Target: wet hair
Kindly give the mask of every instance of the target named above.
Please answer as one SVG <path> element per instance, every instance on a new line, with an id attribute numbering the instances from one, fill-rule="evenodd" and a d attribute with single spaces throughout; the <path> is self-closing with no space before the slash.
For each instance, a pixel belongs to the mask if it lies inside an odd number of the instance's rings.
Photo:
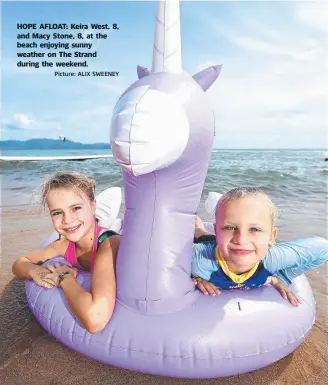
<path id="1" fill-rule="evenodd" d="M 260 196 L 264 196 L 267 202 L 270 212 L 272 226 L 274 226 L 277 220 L 278 216 L 278 209 L 268 195 L 260 189 L 253 187 L 239 187 L 233 189 L 222 195 L 217 204 L 216 209 L 216 215 L 217 215 L 219 207 L 225 206 L 229 202 L 234 199 L 239 199 L 244 197 L 255 196 L 253 197 Z"/>
<path id="2" fill-rule="evenodd" d="M 60 171 L 50 176 L 43 182 L 38 190 L 38 194 L 40 197 L 41 203 L 41 207 L 44 209 L 46 205 L 47 194 L 52 190 L 62 188 L 72 190 L 78 194 L 84 193 L 88 197 L 91 202 L 95 200 L 95 188 L 96 184 L 94 180 L 83 174 L 78 172 L 72 171 Z"/>

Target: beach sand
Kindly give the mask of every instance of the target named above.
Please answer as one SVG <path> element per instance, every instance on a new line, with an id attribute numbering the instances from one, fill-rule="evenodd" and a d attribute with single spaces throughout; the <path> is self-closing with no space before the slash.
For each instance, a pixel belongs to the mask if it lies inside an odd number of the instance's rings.
<path id="1" fill-rule="evenodd" d="M 210 385 L 243 385 L 322 385 L 328 382 L 327 358 L 328 354 L 327 321 L 328 317 L 327 306 L 327 270 L 325 266 L 308 274 L 317 302 L 317 317 L 315 325 L 306 340 L 293 354 L 266 368 L 242 375 L 225 378 L 202 380 L 193 380 L 170 378 L 142 374 L 108 366 L 85 357 L 78 353 L 67 348 L 48 335 L 36 321 L 27 306 L 23 281 L 12 278 L 11 265 L 17 257 L 38 247 L 41 241 L 53 230 L 48 215 L 36 215 L 36 210 L 10 209 L 2 213 L 2 235 L 0 289 L 1 294 L 0 305 L 0 385 L 102 385 L 106 384 L 125 385 L 149 384 L 154 385 Z"/>

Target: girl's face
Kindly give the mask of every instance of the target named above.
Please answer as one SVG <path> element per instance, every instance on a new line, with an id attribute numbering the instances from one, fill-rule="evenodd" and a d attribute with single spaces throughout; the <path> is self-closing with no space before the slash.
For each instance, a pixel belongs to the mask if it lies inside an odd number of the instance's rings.
<path id="1" fill-rule="evenodd" d="M 79 241 L 91 231 L 92 231 L 95 223 L 95 209 L 96 205 L 94 200 L 92 203 L 85 193 L 81 191 L 78 193 L 73 190 L 64 188 L 58 188 L 49 191 L 46 198 L 49 211 L 55 230 L 69 240 L 75 242 Z"/>
<path id="2" fill-rule="evenodd" d="M 223 206 L 219 206 L 216 218 L 215 231 L 219 250 L 231 270 L 236 273 L 241 273 L 250 270 L 257 262 L 262 260 L 267 253 L 270 242 L 274 242 L 278 229 L 272 226 L 270 211 L 267 200 L 265 196 L 257 195 L 236 199 L 232 199 Z"/>

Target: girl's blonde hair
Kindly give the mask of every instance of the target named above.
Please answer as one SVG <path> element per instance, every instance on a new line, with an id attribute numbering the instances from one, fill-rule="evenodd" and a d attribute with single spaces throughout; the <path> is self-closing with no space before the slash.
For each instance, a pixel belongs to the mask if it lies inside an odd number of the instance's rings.
<path id="1" fill-rule="evenodd" d="M 72 171 L 60 171 L 48 177 L 41 185 L 39 189 L 39 194 L 41 201 L 41 207 L 45 209 L 47 195 L 51 190 L 61 188 L 69 189 L 74 191 L 78 194 L 84 192 L 91 202 L 95 200 L 95 188 L 96 184 L 94 180 L 83 174 L 78 172 Z"/>
<path id="2" fill-rule="evenodd" d="M 216 215 L 218 214 L 218 210 L 220 206 L 224 206 L 230 201 L 234 199 L 239 199 L 244 197 L 253 196 L 258 196 L 260 195 L 266 198 L 270 213 L 272 226 L 274 226 L 277 220 L 278 216 L 278 209 L 273 202 L 269 196 L 260 189 L 252 187 L 239 187 L 233 189 L 222 195 L 217 204 L 216 209 Z"/>

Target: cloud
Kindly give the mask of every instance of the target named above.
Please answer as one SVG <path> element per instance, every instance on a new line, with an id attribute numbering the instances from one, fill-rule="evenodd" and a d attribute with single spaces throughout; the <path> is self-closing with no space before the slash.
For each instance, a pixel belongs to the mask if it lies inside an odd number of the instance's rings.
<path id="1" fill-rule="evenodd" d="M 217 129 L 216 144 L 226 143 L 235 147 L 261 147 L 261 142 L 264 147 L 277 146 L 308 146 L 321 147 L 326 137 L 326 129 L 325 125 L 327 120 L 326 105 L 328 87 L 325 66 L 326 54 L 323 34 L 311 32 L 307 25 L 291 22 L 288 26 L 284 25 L 275 31 L 260 18 L 253 9 L 252 24 L 243 22 L 243 18 L 238 17 L 238 23 L 232 14 L 231 25 L 217 26 L 211 15 L 207 15 L 207 20 L 203 17 L 204 27 L 219 38 L 224 36 L 228 54 L 221 60 L 214 58 L 198 64 L 198 70 L 223 61 L 223 69 L 218 80 L 207 92 L 216 115 Z M 309 23 L 320 18 L 317 10 L 314 6 L 315 11 L 305 21 Z M 299 8 L 292 8 L 291 16 L 299 15 Z M 240 50 L 230 50 L 234 46 Z"/>
<path id="2" fill-rule="evenodd" d="M 22 129 L 14 125 L 9 123 L 10 124 L 4 124 L 3 130 L 4 129 L 6 131 L 21 131 Z"/>
<path id="3" fill-rule="evenodd" d="M 21 128 L 22 129 L 28 129 L 34 126 L 32 125 L 35 123 L 33 119 L 31 119 L 25 114 L 17 113 L 19 114 L 14 114 L 13 118 L 13 122 L 16 123 L 17 127 Z"/>
<path id="4" fill-rule="evenodd" d="M 298 5 L 296 9 L 296 15 L 298 19 L 302 22 L 315 29 L 318 29 L 324 31 L 328 31 L 328 2 L 305 2 Z"/>
<path id="5" fill-rule="evenodd" d="M 65 134 L 72 140 L 83 142 L 107 142 L 109 139 L 109 133 L 110 123 L 113 107 L 110 103 L 103 105 L 99 105 L 96 107 L 88 108 L 82 111 L 76 112 L 65 116 L 65 125 L 71 128 L 66 130 Z"/>
<path id="6" fill-rule="evenodd" d="M 230 41 L 237 45 L 241 49 L 251 52 L 255 52 L 264 55 L 274 56 L 276 58 L 280 57 L 293 60 L 304 61 L 314 61 L 324 55 L 324 49 L 322 44 L 318 40 L 306 38 L 300 38 L 295 41 L 295 37 L 282 34 L 278 37 L 276 41 L 261 40 L 261 39 L 248 36 L 230 36 Z"/>
<path id="7" fill-rule="evenodd" d="M 286 143 L 287 147 L 301 146 L 307 147 L 305 137 L 312 137 L 311 142 L 316 143 L 315 147 L 321 147 L 325 138 L 327 116 L 324 97 L 325 87 L 319 79 L 303 79 L 302 77 L 288 78 L 288 73 L 284 76 L 262 72 L 248 77 L 232 78 L 222 76 L 207 92 L 216 116 L 217 132 L 216 141 L 222 142 L 221 136 L 225 137 L 233 134 L 233 147 L 256 147 L 267 146 L 268 142 L 273 141 L 273 146 L 280 147 Z"/>
<path id="8" fill-rule="evenodd" d="M 30 130 L 35 128 L 35 120 L 30 118 L 27 114 L 21 113 L 15 113 L 12 117 L 8 119 L 4 119 L 4 129 L 7 130 Z"/>
<path id="9" fill-rule="evenodd" d="M 6 131 L 34 131 L 39 130 L 43 131 L 52 130 L 62 130 L 61 124 L 57 122 L 52 120 L 42 119 L 37 119 L 28 114 L 24 113 L 14 113 L 10 118 L 4 119 L 3 126 Z"/>
<path id="10" fill-rule="evenodd" d="M 127 87 L 120 84 L 106 83 L 102 81 L 96 81 L 98 82 L 93 82 L 93 86 L 101 90 L 102 91 L 108 91 L 118 95 L 121 95 L 123 92 Z M 119 81 L 122 82 L 122 79 Z"/>

